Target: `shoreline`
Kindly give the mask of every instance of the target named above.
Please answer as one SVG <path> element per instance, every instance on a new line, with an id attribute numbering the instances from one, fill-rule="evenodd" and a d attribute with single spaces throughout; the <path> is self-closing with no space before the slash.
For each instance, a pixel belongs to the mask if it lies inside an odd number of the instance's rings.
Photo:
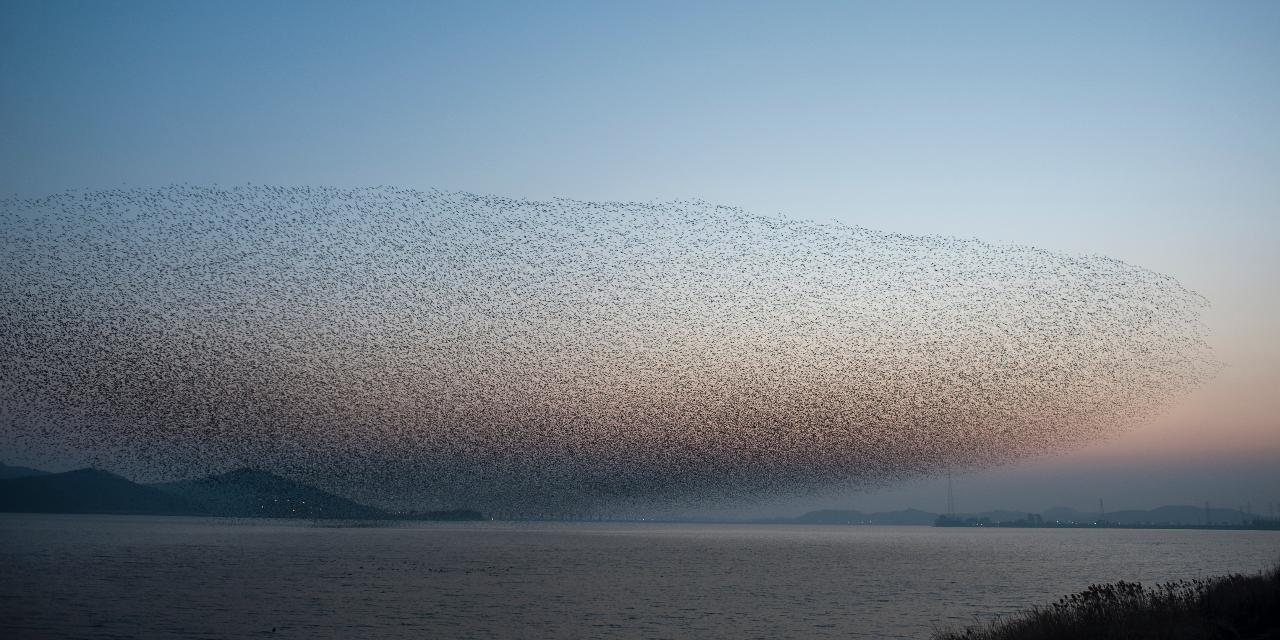
<path id="1" fill-rule="evenodd" d="M 1254 574 L 1232 574 L 1204 579 L 1178 580 L 1146 586 L 1136 582 L 1120 582 L 1091 585 L 1088 589 L 1063 597 L 1049 605 L 1039 605 L 983 623 L 935 631 L 932 640 L 1065 640 L 1071 638 L 1090 638 L 1096 640 L 1138 640 L 1210 638 L 1250 638 L 1260 640 L 1280 639 L 1280 562 Z"/>

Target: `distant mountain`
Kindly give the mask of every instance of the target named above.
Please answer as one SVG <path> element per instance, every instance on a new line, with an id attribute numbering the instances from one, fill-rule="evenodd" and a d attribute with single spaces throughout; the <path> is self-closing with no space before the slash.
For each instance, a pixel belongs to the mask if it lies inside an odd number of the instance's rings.
<path id="1" fill-rule="evenodd" d="M 1187 505 L 1168 505 L 1149 510 L 1122 510 L 1104 513 L 1104 521 L 1120 524 L 1159 525 L 1203 525 L 1207 522 L 1213 524 L 1237 524 L 1260 517 L 1256 514 L 1248 514 L 1238 509 L 1212 508 L 1207 514 L 1203 507 Z M 1070 508 L 1057 507 L 1044 511 L 1044 520 L 1050 522 L 1092 522 L 1099 519 L 1098 512 L 1080 512 Z"/>
<path id="2" fill-rule="evenodd" d="M 762 522 L 808 524 L 933 525 L 938 518 L 938 514 L 912 509 L 907 510 L 869 513 L 852 510 L 823 510 L 809 512 L 793 518 L 773 518 Z M 1125 510 L 1105 513 L 1105 521 L 1126 525 L 1202 525 L 1206 523 L 1205 508 L 1185 505 L 1169 505 L 1149 510 Z M 1054 507 L 1041 513 L 1044 522 L 1079 523 L 1092 523 L 1099 519 L 1098 512 L 1083 512 L 1064 507 Z M 996 510 L 978 513 L 958 513 L 953 517 L 963 520 L 985 520 L 992 524 L 1026 520 L 1031 513 L 1024 511 Z M 1237 509 L 1214 508 L 1208 515 L 1210 522 L 1216 524 L 1237 524 L 1260 517 L 1256 514 L 1247 514 Z"/>
<path id="3" fill-rule="evenodd" d="M 868 514 L 853 510 L 821 510 L 808 512 L 790 520 L 790 522 L 805 524 L 870 524 Z"/>
<path id="4" fill-rule="evenodd" d="M 167 494 L 199 504 L 210 515 L 232 517 L 326 518 L 382 518 L 388 515 L 381 511 L 332 494 L 267 472 L 251 469 L 240 469 L 235 471 L 198 479 L 158 484 L 150 486 Z"/>
<path id="5" fill-rule="evenodd" d="M 11 512 L 54 513 L 177 514 L 195 514 L 201 511 L 200 507 L 187 499 L 146 486 L 137 484 L 119 476 L 95 469 L 81 469 L 64 473 L 35 475 L 0 480 L 0 511 Z"/>
<path id="6" fill-rule="evenodd" d="M 897 511 L 880 512 L 874 513 L 869 516 L 871 524 L 882 525 L 931 525 L 937 519 L 937 514 L 927 512 L 915 509 L 906 509 Z"/>
<path id="7" fill-rule="evenodd" d="M 824 510 L 808 512 L 794 518 L 783 518 L 771 520 L 770 522 L 804 524 L 862 524 L 885 525 L 931 525 L 937 519 L 937 514 L 913 509 L 906 510 L 866 513 L 854 510 Z"/>
<path id="8" fill-rule="evenodd" d="M 0 479 L 7 479 L 49 475 L 49 472 L 31 468 L 19 466 L 10 466 L 0 463 Z"/>
<path id="9" fill-rule="evenodd" d="M 1169 505 L 1150 510 L 1128 510 L 1105 513 L 1105 520 L 1125 524 L 1175 524 L 1198 525 L 1206 523 L 1206 514 L 1210 523 L 1219 524 L 1235 524 L 1261 517 L 1256 514 L 1246 514 L 1243 510 L 1235 509 L 1212 508 L 1207 515 L 1203 507 L 1184 505 Z"/>
<path id="10" fill-rule="evenodd" d="M 244 469 L 197 479 L 149 485 L 139 484 L 102 470 L 88 469 L 53 474 L 33 469 L 5 466 L 0 468 L 13 476 L 0 478 L 0 512 L 189 515 L 238 517 L 391 519 L 420 520 L 482 520 L 483 514 L 468 510 L 388 513 L 264 471 Z"/>

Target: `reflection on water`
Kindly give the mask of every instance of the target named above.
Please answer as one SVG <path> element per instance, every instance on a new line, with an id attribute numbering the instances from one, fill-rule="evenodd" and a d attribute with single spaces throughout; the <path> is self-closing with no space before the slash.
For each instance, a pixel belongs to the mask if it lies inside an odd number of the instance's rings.
<path id="1" fill-rule="evenodd" d="M 305 523 L 184 518 L 0 514 L 0 636 L 25 638 L 192 637 L 402 637 L 406 638 L 575 637 L 927 637 L 932 629 L 1045 602 L 1093 583 L 1121 579 L 1148 582 L 1258 570 L 1280 558 L 1280 533 L 1259 531 L 934 529 L 927 527 L 854 527 L 576 523 L 393 523 L 389 526 L 318 527 Z"/>

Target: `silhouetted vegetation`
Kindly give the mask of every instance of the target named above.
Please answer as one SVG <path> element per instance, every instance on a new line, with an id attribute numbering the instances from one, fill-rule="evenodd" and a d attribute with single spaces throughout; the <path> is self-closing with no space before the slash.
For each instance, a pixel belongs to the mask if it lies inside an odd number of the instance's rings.
<path id="1" fill-rule="evenodd" d="M 959 631 L 949 630 L 935 634 L 935 640 L 1048 640 L 1088 638 L 1100 640 L 1187 639 L 1267 638 L 1280 637 L 1280 569 L 1280 564 L 1255 576 L 1235 574 L 1218 578 L 1175 581 L 1150 587 L 1128 582 L 1091 586 L 1086 591 L 1065 597 L 1048 607 L 1039 607 Z"/>

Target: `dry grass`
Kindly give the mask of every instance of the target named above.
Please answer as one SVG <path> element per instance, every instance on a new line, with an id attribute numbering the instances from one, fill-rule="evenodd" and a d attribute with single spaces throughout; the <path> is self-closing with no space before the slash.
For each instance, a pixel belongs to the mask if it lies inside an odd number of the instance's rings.
<path id="1" fill-rule="evenodd" d="M 935 640 L 998 640 L 1117 639 L 1136 640 L 1229 639 L 1280 638 L 1280 569 L 1279 565 L 1253 576 L 1236 574 L 1217 578 L 1170 582 L 1150 587 L 1128 582 L 1091 586 L 1085 591 L 1066 597 L 1047 607 L 1041 607 L 959 631 L 949 630 L 935 634 Z"/>

